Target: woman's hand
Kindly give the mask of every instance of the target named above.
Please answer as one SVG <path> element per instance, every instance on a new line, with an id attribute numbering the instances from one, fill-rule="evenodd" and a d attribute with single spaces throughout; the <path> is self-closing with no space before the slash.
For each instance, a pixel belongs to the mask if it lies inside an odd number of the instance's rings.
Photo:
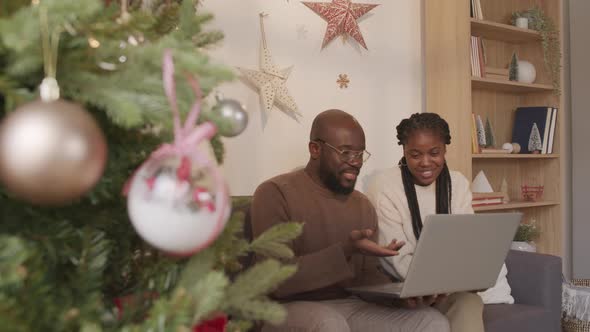
<path id="1" fill-rule="evenodd" d="M 445 299 L 448 295 L 444 294 L 442 295 L 435 295 L 415 297 L 403 299 L 403 306 L 409 309 L 413 309 L 421 307 L 430 306 L 434 304 L 439 303 Z"/>

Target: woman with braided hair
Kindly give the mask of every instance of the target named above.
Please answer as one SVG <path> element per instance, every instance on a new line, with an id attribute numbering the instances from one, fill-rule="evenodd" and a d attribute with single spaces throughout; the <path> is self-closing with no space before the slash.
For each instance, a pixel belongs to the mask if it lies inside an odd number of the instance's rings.
<path id="1" fill-rule="evenodd" d="M 395 239 L 407 243 L 399 251 L 399 255 L 382 259 L 382 266 L 391 275 L 400 280 L 405 279 L 418 240 L 423 226 L 422 221 L 427 214 L 458 214 L 473 213 L 471 202 L 472 197 L 469 187 L 469 182 L 461 173 L 449 170 L 445 160 L 446 146 L 452 142 L 448 123 L 436 113 L 417 113 L 401 121 L 397 128 L 398 144 L 403 146 L 403 157 L 397 166 L 385 170 L 374 176 L 367 189 L 367 195 L 375 207 L 378 215 L 379 242 L 384 243 Z M 449 320 L 452 332 L 466 331 L 471 332 L 484 331 L 482 314 L 483 306 L 482 300 L 477 294 L 462 292 L 447 296 L 416 298 L 406 300 L 406 306 L 432 305 L 439 309 Z"/>

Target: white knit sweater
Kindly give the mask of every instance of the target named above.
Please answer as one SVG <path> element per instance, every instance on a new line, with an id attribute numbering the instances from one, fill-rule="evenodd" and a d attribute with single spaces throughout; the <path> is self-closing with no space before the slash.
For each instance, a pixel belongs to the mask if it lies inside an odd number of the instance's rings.
<path id="1" fill-rule="evenodd" d="M 404 190 L 400 168 L 396 166 L 377 173 L 369 183 L 366 193 L 376 209 L 379 223 L 379 243 L 383 245 L 388 244 L 394 239 L 407 242 L 401 249 L 399 255 L 385 258 L 384 267 L 401 281 L 405 279 L 417 242 L 413 231 L 410 211 Z M 473 213 L 472 202 L 472 196 L 468 180 L 460 172 L 450 171 L 452 188 L 451 209 L 452 214 L 462 214 Z M 415 185 L 416 192 L 422 220 L 428 215 L 436 214 L 436 183 L 426 186 Z"/>

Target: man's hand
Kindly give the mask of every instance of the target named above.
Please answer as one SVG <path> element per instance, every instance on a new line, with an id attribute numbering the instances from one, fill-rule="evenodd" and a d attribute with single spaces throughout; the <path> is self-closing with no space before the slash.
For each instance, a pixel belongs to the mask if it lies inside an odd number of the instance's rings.
<path id="1" fill-rule="evenodd" d="M 410 309 L 413 309 L 421 307 L 430 306 L 436 303 L 439 303 L 444 300 L 447 296 L 448 295 L 433 295 L 429 296 L 415 297 L 404 299 L 403 300 L 403 306 Z"/>
<path id="2" fill-rule="evenodd" d="M 373 231 L 370 229 L 365 229 L 363 230 L 353 230 L 350 234 L 350 241 L 353 247 L 357 250 L 364 255 L 382 257 L 395 256 L 399 254 L 398 250 L 406 243 L 402 241 L 393 240 L 389 245 L 385 246 L 380 246 L 369 238 L 373 235 Z"/>

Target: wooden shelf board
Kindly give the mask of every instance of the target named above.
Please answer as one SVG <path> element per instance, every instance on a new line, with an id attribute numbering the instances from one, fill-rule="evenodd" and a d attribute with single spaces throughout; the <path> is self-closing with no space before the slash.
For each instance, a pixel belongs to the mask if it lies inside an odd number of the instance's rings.
<path id="1" fill-rule="evenodd" d="M 471 36 L 478 36 L 489 39 L 514 43 L 531 42 L 537 41 L 541 39 L 540 33 L 534 30 L 519 28 L 511 25 L 493 22 L 492 21 L 480 20 L 471 18 Z"/>
<path id="2" fill-rule="evenodd" d="M 530 84 L 517 82 L 506 80 L 491 79 L 487 78 L 475 77 L 471 77 L 472 88 L 478 88 L 519 93 L 520 92 L 548 92 L 553 91 L 552 85 L 542 84 Z"/>
<path id="3" fill-rule="evenodd" d="M 519 201 L 515 201 L 509 203 L 503 204 L 483 206 L 474 207 L 474 212 L 491 211 L 503 210 L 516 209 L 528 208 L 539 207 L 557 205 L 560 203 L 556 201 L 541 201 L 537 202 Z"/>
<path id="4" fill-rule="evenodd" d="M 472 154 L 472 159 L 555 159 L 559 158 L 559 154 Z"/>

